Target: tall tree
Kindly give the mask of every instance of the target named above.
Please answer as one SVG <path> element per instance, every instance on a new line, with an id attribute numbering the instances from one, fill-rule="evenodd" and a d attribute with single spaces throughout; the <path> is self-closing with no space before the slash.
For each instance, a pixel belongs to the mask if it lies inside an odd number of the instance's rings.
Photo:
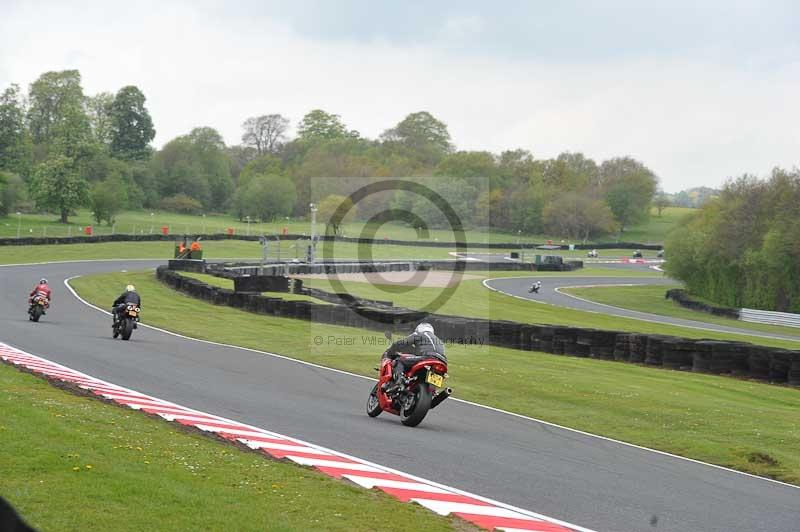
<path id="1" fill-rule="evenodd" d="M 27 175 L 30 161 L 30 145 L 25 126 L 25 115 L 19 88 L 17 84 L 13 84 L 0 95 L 0 170 L 7 170 L 18 174 Z"/>
<path id="2" fill-rule="evenodd" d="M 575 239 L 581 239 L 585 243 L 588 239 L 610 233 L 614 230 L 616 226 L 613 215 L 607 204 L 601 200 L 595 199 L 588 195 L 574 192 L 566 192 L 547 205 L 544 210 L 544 220 L 546 229 L 554 234 L 563 235 Z"/>
<path id="3" fill-rule="evenodd" d="M 386 130 L 381 136 L 381 140 L 401 143 L 414 150 L 423 150 L 427 148 L 431 148 L 444 154 L 451 152 L 453 148 L 450 135 L 446 125 L 434 117 L 427 111 L 420 111 L 407 116 L 393 128 Z"/>
<path id="4" fill-rule="evenodd" d="M 55 155 L 37 166 L 31 185 L 31 194 L 37 205 L 41 208 L 58 212 L 62 223 L 67 223 L 70 212 L 80 206 L 85 205 L 88 199 L 88 182 L 79 175 L 75 168 L 75 164 L 73 160 L 63 155 Z"/>
<path id="5" fill-rule="evenodd" d="M 111 92 L 101 92 L 94 96 L 86 97 L 86 104 L 87 112 L 95 141 L 106 148 L 110 146 L 112 138 L 112 119 L 111 115 L 114 96 Z"/>
<path id="6" fill-rule="evenodd" d="M 167 143 L 153 158 L 152 168 L 162 197 L 184 194 L 201 202 L 207 210 L 223 210 L 233 191 L 233 183 L 230 173 L 230 164 L 226 154 L 223 139 L 217 131 L 208 127 L 200 127 L 192 130 L 189 134 L 178 137 Z"/>
<path id="7" fill-rule="evenodd" d="M 348 131 L 345 125 L 341 120 L 340 116 L 335 114 L 331 114 L 319 109 L 315 109 L 305 115 L 298 126 L 298 139 L 309 141 L 328 140 L 350 137 L 358 138 L 360 136 L 358 132 L 353 130 Z"/>
<path id="8" fill-rule="evenodd" d="M 141 90 L 134 86 L 126 86 L 118 91 L 111 106 L 111 152 L 115 157 L 128 160 L 146 159 L 152 150 L 149 145 L 155 136 L 155 132 L 151 118 L 145 104 L 146 99 Z"/>
<path id="9" fill-rule="evenodd" d="M 66 71 L 44 73 L 30 85 L 29 92 L 28 125 L 33 141 L 38 144 L 46 144 L 51 142 L 60 124 L 68 113 L 74 113 L 75 109 L 83 108 L 84 98 L 80 73 L 76 70 L 64 70 Z"/>
<path id="10" fill-rule="evenodd" d="M 275 175 L 256 175 L 245 185 L 238 190 L 234 198 L 234 202 L 236 213 L 240 218 L 247 216 L 265 221 L 269 221 L 278 216 L 285 216 L 291 214 L 295 201 L 296 195 L 294 185 L 287 177 Z"/>
<path id="11" fill-rule="evenodd" d="M 5 216 L 16 208 L 19 202 L 25 199 L 25 184 L 20 177 L 12 173 L 0 170 L 0 216 Z"/>
<path id="12" fill-rule="evenodd" d="M 261 116 L 248 118 L 242 125 L 244 132 L 242 138 L 242 142 L 246 145 L 255 148 L 259 156 L 269 153 L 275 153 L 285 138 L 289 123 L 288 119 L 279 114 L 270 114 Z"/>
<path id="13" fill-rule="evenodd" d="M 658 184 L 658 180 L 654 173 L 643 164 L 629 157 L 609 159 L 603 162 L 600 168 L 600 177 L 601 185 L 604 189 L 606 200 L 620 226 L 621 233 L 629 225 L 645 220 L 649 216 L 650 206 Z"/>

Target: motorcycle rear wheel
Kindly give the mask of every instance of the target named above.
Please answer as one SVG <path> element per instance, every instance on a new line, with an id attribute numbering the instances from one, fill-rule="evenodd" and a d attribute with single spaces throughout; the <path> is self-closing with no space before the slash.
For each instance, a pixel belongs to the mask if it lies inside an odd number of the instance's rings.
<path id="1" fill-rule="evenodd" d="M 133 324 L 132 320 L 128 318 L 124 320 L 125 321 L 121 324 L 122 328 L 121 335 L 122 339 L 126 341 L 130 339 L 133 329 Z"/>
<path id="2" fill-rule="evenodd" d="M 366 411 L 369 417 L 376 417 L 382 413 L 382 409 L 378 397 L 378 388 L 379 384 L 376 383 L 369 395 L 366 405 Z"/>
<path id="3" fill-rule="evenodd" d="M 406 426 L 413 427 L 418 425 L 426 416 L 430 408 L 432 397 L 429 385 L 425 383 L 418 385 L 417 389 L 414 393 L 414 398 L 409 408 L 403 407 L 400 412 L 401 423 Z"/>
<path id="4" fill-rule="evenodd" d="M 31 320 L 35 322 L 38 322 L 42 314 L 42 310 L 39 305 L 35 305 L 32 310 L 31 315 Z"/>

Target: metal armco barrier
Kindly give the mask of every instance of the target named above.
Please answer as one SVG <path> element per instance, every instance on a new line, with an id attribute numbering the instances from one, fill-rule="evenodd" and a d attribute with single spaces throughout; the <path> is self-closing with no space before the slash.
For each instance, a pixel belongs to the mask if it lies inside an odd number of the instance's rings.
<path id="1" fill-rule="evenodd" d="M 786 326 L 793 327 L 800 327 L 800 314 L 778 312 L 741 308 L 739 314 L 739 318 L 741 321 L 765 324 Z"/>

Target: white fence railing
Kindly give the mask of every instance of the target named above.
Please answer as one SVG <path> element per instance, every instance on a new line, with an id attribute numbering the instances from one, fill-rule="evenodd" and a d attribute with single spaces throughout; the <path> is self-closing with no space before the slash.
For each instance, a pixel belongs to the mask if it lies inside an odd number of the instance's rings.
<path id="1" fill-rule="evenodd" d="M 777 312 L 742 308 L 740 311 L 740 321 L 776 325 L 795 327 L 800 327 L 800 314 Z"/>

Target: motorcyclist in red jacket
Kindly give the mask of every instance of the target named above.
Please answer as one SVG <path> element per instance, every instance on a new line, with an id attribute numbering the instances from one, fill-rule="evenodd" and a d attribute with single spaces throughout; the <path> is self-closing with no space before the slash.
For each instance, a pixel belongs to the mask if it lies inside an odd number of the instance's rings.
<path id="1" fill-rule="evenodd" d="M 49 307 L 51 300 L 51 290 L 48 284 L 47 278 L 41 278 L 37 286 L 33 289 L 29 295 L 29 299 L 28 301 L 29 305 L 33 303 L 33 299 L 37 294 L 44 296 L 46 300 L 46 307 Z"/>

